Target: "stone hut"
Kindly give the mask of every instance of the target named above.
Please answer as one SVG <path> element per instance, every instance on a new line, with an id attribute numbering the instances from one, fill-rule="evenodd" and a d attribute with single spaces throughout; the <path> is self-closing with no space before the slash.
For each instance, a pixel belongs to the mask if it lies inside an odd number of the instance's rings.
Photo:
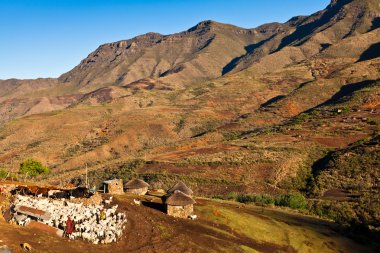
<path id="1" fill-rule="evenodd" d="M 193 196 L 193 192 L 190 188 L 186 186 L 186 184 L 181 181 L 180 181 L 170 189 L 166 192 L 169 194 L 173 194 L 176 191 L 182 191 L 180 192 L 184 193 L 189 196 Z"/>
<path id="2" fill-rule="evenodd" d="M 112 180 L 104 181 L 103 184 L 104 189 L 104 193 L 115 194 L 123 194 L 124 192 L 123 187 L 123 183 L 122 179 L 114 179 Z"/>
<path id="3" fill-rule="evenodd" d="M 169 195 L 165 198 L 164 203 L 166 204 L 166 208 L 167 214 L 174 217 L 183 218 L 187 218 L 191 215 L 193 214 L 193 204 L 196 203 L 191 196 L 187 195 L 184 193 L 178 190 L 175 191 L 175 192 Z"/>
<path id="4" fill-rule="evenodd" d="M 125 188 L 126 192 L 127 192 L 138 195 L 145 195 L 148 191 L 148 189 L 150 185 L 144 181 L 140 179 L 132 179 L 125 184 Z"/>

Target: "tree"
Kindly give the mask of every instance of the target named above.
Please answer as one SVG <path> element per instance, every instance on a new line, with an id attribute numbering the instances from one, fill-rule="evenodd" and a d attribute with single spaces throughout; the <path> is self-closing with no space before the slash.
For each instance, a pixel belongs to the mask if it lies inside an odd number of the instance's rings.
<path id="1" fill-rule="evenodd" d="M 43 174 L 46 175 L 50 173 L 50 169 L 42 164 L 40 161 L 33 159 L 27 159 L 20 164 L 20 172 L 24 174 L 27 174 L 33 177 Z"/>

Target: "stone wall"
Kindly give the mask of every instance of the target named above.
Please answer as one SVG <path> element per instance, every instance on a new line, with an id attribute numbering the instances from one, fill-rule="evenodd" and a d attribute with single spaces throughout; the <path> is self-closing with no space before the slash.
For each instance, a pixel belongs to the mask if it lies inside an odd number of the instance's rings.
<path id="1" fill-rule="evenodd" d="M 122 194 L 124 193 L 123 186 L 123 182 L 120 178 L 120 180 L 113 180 L 114 182 L 106 184 L 106 192 L 110 194 Z"/>
<path id="2" fill-rule="evenodd" d="M 188 216 L 193 214 L 193 205 L 191 204 L 192 205 L 180 206 L 175 206 L 167 205 L 167 214 L 174 217 L 183 218 L 188 218 Z"/>
<path id="3" fill-rule="evenodd" d="M 83 203 L 83 205 L 87 206 L 92 205 L 100 205 L 103 201 L 101 194 L 100 195 L 97 191 L 94 195 L 89 198 L 76 198 L 69 201 L 70 202 L 78 204 Z"/>

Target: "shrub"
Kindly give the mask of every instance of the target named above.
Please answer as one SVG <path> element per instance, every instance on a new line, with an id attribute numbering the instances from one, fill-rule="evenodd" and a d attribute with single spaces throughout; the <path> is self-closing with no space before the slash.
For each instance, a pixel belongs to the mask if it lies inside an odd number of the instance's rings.
<path id="1" fill-rule="evenodd" d="M 274 198 L 268 195 L 264 195 L 246 194 L 240 194 L 235 198 L 237 202 L 244 203 L 253 203 L 265 205 L 271 205 L 275 204 L 275 202 Z"/>
<path id="2" fill-rule="evenodd" d="M 294 193 L 290 194 L 280 195 L 276 197 L 264 194 L 239 194 L 235 192 L 231 192 L 226 196 L 215 196 L 213 197 L 226 200 L 234 200 L 241 203 L 253 203 L 263 205 L 273 205 L 280 206 L 289 207 L 293 209 L 307 209 L 308 205 L 307 199 L 300 193 Z"/>
<path id="3" fill-rule="evenodd" d="M 342 111 L 342 113 L 347 113 L 351 111 L 351 108 L 348 106 L 346 106 L 341 109 Z"/>
<path id="4" fill-rule="evenodd" d="M 227 199 L 230 200 L 236 200 L 238 198 L 239 194 L 235 192 L 231 192 L 227 195 Z"/>
<path id="5" fill-rule="evenodd" d="M 261 203 L 268 205 L 274 205 L 275 203 L 275 199 L 272 197 L 268 195 L 261 195 Z"/>
<path id="6" fill-rule="evenodd" d="M 380 119 L 369 119 L 368 122 L 369 124 L 374 125 L 380 125 Z"/>
<path id="7" fill-rule="evenodd" d="M 4 168 L 0 168 L 0 179 L 7 177 L 8 173 Z"/>
<path id="8" fill-rule="evenodd" d="M 20 164 L 20 172 L 24 174 L 27 174 L 33 177 L 43 174 L 46 175 L 50 173 L 50 169 L 42 164 L 40 161 L 33 159 L 27 159 Z"/>
<path id="9" fill-rule="evenodd" d="M 305 122 L 312 118 L 309 114 L 305 113 L 302 113 L 298 115 L 292 119 L 293 123 L 298 124 L 304 123 Z"/>
<path id="10" fill-rule="evenodd" d="M 237 201 L 241 203 L 249 203 L 256 202 L 255 200 L 255 196 L 253 195 L 243 194 L 239 194 L 236 198 Z"/>
<path id="11" fill-rule="evenodd" d="M 16 173 L 8 172 L 5 168 L 1 168 L 0 166 L 0 179 L 16 180 L 18 180 L 18 177 Z"/>
<path id="12" fill-rule="evenodd" d="M 295 209 L 305 209 L 307 206 L 307 201 L 303 195 L 299 193 L 295 193 L 291 194 L 281 195 L 276 198 L 275 204 L 279 206 L 284 206 L 289 207 Z"/>

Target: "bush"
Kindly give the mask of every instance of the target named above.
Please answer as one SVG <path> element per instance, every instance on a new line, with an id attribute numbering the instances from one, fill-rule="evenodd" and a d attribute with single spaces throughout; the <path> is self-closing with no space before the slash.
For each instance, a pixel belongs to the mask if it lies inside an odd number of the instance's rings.
<path id="1" fill-rule="evenodd" d="M 296 116 L 292 119 L 293 123 L 298 124 L 304 123 L 305 122 L 311 119 L 312 117 L 312 116 L 306 113 L 302 113 Z"/>
<path id="2" fill-rule="evenodd" d="M 308 204 L 307 200 L 301 193 L 297 193 L 282 195 L 276 197 L 268 195 L 262 194 L 239 194 L 235 192 L 231 192 L 226 196 L 213 196 L 213 198 L 228 200 L 234 200 L 241 203 L 253 203 L 261 205 L 272 205 L 288 207 L 294 209 L 306 209 Z"/>
<path id="3" fill-rule="evenodd" d="M 16 173 L 8 172 L 5 168 L 1 168 L 0 166 L 0 179 L 14 180 L 18 180 L 18 175 Z"/>
<path id="4" fill-rule="evenodd" d="M 236 192 L 231 192 L 227 195 L 226 199 L 231 200 L 236 200 L 237 199 L 239 194 Z"/>
<path id="5" fill-rule="evenodd" d="M 20 164 L 20 172 L 24 174 L 27 174 L 33 177 L 43 174 L 46 175 L 50 173 L 50 169 L 42 164 L 40 161 L 33 159 L 27 159 Z"/>
<path id="6" fill-rule="evenodd" d="M 244 203 L 253 203 L 265 205 L 271 205 L 275 204 L 275 202 L 274 198 L 268 195 L 264 195 L 246 194 L 240 194 L 235 198 L 237 202 Z"/>
<path id="7" fill-rule="evenodd" d="M 276 198 L 275 204 L 278 206 L 284 206 L 289 207 L 293 209 L 305 209 L 307 206 L 307 201 L 303 195 L 299 193 L 293 193 L 295 194 L 291 194 L 281 195 Z"/>
<path id="8" fill-rule="evenodd" d="M 380 119 L 369 119 L 368 122 L 369 124 L 374 125 L 380 125 Z"/>
<path id="9" fill-rule="evenodd" d="M 0 169 L 0 179 L 5 178 L 7 177 L 8 173 L 5 169 L 1 168 Z"/>
<path id="10" fill-rule="evenodd" d="M 238 196 L 237 194 L 236 200 L 241 203 L 256 203 L 256 196 L 254 195 L 243 194 L 239 194 Z"/>

